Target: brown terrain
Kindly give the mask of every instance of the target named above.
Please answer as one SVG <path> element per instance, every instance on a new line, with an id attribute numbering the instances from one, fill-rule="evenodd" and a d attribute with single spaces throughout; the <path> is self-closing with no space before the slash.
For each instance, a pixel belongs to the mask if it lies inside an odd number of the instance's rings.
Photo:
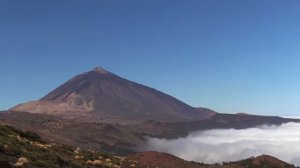
<path id="1" fill-rule="evenodd" d="M 204 130 L 218 128 L 231 128 L 240 129 L 252 127 L 265 124 L 276 125 L 292 121 L 299 122 L 299 120 L 280 118 L 282 117 L 236 114 L 222 114 L 206 108 L 194 108 L 166 94 L 149 87 L 127 80 L 116 75 L 101 68 L 96 68 L 91 71 L 83 73 L 74 77 L 51 92 L 39 100 L 26 103 L 20 104 L 7 111 L 0 113 L 0 123 L 14 126 L 25 131 L 32 131 L 37 133 L 42 137 L 44 141 L 53 143 L 58 142 L 64 144 L 89 150 L 96 150 L 115 154 L 124 155 L 133 154 L 137 151 L 141 150 L 146 142 L 146 137 L 154 137 L 170 139 L 187 136 L 191 131 Z M 165 167 L 174 167 L 181 165 L 184 167 L 190 167 L 187 165 L 199 165 L 198 163 L 188 162 L 170 155 L 153 152 L 144 153 L 130 156 L 148 165 L 167 163 L 163 160 L 170 160 L 170 164 Z M 253 164 L 262 160 L 255 158 Z M 202 164 L 199 166 L 206 166 Z"/>
<path id="2" fill-rule="evenodd" d="M 293 168 L 294 166 L 278 159 L 274 157 L 266 155 L 262 155 L 257 157 L 252 157 L 244 160 L 232 162 L 223 162 L 223 164 L 214 164 L 212 165 L 194 162 L 192 161 L 186 161 L 169 154 L 165 153 L 161 153 L 153 151 L 147 151 L 149 152 L 138 153 L 134 155 L 129 156 L 128 159 L 129 158 L 145 165 L 146 166 L 158 167 L 181 168 L 236 168 Z"/>
<path id="3" fill-rule="evenodd" d="M 262 155 L 260 156 L 259 156 L 252 160 L 254 161 L 250 162 L 254 165 L 255 165 L 259 166 L 260 164 L 265 162 L 272 163 L 274 167 L 286 167 L 287 165 L 288 164 L 272 156 L 266 155 Z"/>
<path id="4" fill-rule="evenodd" d="M 152 166 L 155 167 L 170 167 L 174 168 L 193 167 L 199 167 L 199 165 L 198 163 L 186 161 L 184 160 L 169 154 L 165 153 L 161 153 L 153 151 L 146 151 L 148 152 L 139 153 L 128 157 L 131 158 L 129 159 L 135 160 L 146 165 Z"/>

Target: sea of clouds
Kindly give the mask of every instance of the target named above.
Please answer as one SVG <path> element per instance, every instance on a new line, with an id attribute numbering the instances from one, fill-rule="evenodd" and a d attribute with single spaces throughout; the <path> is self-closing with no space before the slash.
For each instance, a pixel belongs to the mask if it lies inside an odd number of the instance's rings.
<path id="1" fill-rule="evenodd" d="M 223 161 L 234 161 L 244 159 L 253 156 L 258 156 L 262 154 L 268 154 L 290 163 L 300 166 L 300 123 L 295 123 L 291 122 L 277 126 L 261 126 L 253 128 L 239 130 L 233 129 L 217 129 L 194 132 L 190 134 L 187 137 L 170 140 L 154 138 L 149 138 L 148 141 L 147 150 L 152 150 L 169 153 L 184 159 L 207 163 L 220 163 Z"/>

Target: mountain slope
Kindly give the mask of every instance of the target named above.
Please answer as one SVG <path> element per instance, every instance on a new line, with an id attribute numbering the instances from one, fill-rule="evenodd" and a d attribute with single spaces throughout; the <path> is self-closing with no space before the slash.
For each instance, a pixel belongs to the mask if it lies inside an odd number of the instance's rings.
<path id="1" fill-rule="evenodd" d="M 101 68 L 96 68 L 91 71 L 78 75 L 60 86 L 42 98 L 40 100 L 18 105 L 10 110 L 17 111 L 21 111 L 37 113 L 61 115 L 65 116 L 74 117 L 74 115 L 79 115 L 90 116 L 90 118 L 98 118 L 116 120 L 136 120 L 178 121 L 202 119 L 215 113 L 211 110 L 207 109 L 196 109 L 168 95 L 149 87 L 127 80 L 116 75 Z"/>
<path id="2" fill-rule="evenodd" d="M 3 125 L 0 124 L 0 168 L 13 168 L 17 167 L 28 168 L 95 168 L 99 167 L 104 168 L 122 168 L 135 167 L 140 168 L 145 167 L 140 163 L 134 162 L 126 157 L 121 157 L 106 153 L 95 151 L 97 150 L 85 150 L 58 143 L 47 143 L 43 142 L 37 134 L 32 132 L 24 132 L 9 126 Z"/>

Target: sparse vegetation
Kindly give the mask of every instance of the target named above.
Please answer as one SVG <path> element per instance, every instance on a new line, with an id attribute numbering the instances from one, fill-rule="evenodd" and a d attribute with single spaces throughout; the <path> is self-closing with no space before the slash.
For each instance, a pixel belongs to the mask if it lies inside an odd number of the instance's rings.
<path id="1" fill-rule="evenodd" d="M 90 150 L 82 150 L 79 148 L 74 148 L 61 144 L 48 144 L 42 141 L 40 137 L 36 134 L 32 132 L 28 131 L 23 132 L 15 128 L 10 126 L 0 125 L 0 160 L 9 161 L 10 165 L 15 167 L 34 168 L 91 168 L 95 167 L 108 168 L 115 168 L 128 167 L 132 164 L 129 160 L 124 157 L 115 156 L 107 153 L 103 153 L 95 151 Z M 141 165 L 137 165 L 137 167 L 142 167 Z"/>

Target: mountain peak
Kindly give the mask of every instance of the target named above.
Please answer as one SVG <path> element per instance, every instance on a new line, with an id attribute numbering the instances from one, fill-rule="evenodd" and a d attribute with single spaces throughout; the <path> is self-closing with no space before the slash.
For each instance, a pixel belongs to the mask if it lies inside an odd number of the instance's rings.
<path id="1" fill-rule="evenodd" d="M 180 101 L 175 98 L 154 89 L 128 80 L 118 76 L 108 71 L 101 67 L 97 67 L 87 72 L 85 72 L 74 77 L 49 93 L 38 101 L 31 102 L 19 105 L 13 108 L 14 111 L 23 111 L 36 113 L 66 115 L 75 116 L 75 114 L 90 116 L 93 118 L 103 118 L 124 121 L 122 120 L 145 121 L 149 120 L 164 121 L 182 121 L 202 119 L 208 114 L 207 110 L 202 110 L 206 112 L 200 112 L 192 107 Z"/>
<path id="2" fill-rule="evenodd" d="M 93 67 L 92 71 L 98 72 L 102 74 L 106 74 L 111 73 L 105 69 L 101 67 L 98 66 L 94 68 Z"/>

